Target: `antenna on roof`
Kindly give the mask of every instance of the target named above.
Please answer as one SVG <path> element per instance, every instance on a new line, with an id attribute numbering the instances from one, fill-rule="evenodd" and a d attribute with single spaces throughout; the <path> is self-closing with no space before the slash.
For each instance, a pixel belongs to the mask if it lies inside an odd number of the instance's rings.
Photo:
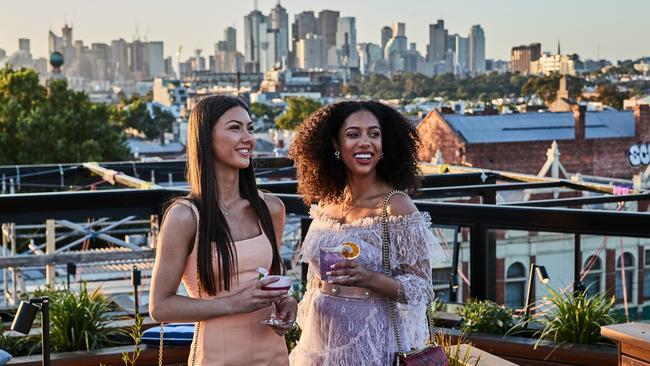
<path id="1" fill-rule="evenodd" d="M 254 0 L 254 10 L 258 10 L 258 0 Z"/>

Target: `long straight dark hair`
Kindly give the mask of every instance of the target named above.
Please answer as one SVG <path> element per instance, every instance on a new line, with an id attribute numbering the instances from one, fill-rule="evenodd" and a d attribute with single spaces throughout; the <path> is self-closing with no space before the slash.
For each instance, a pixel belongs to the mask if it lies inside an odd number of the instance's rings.
<path id="1" fill-rule="evenodd" d="M 215 158 L 213 151 L 212 130 L 217 121 L 224 113 L 233 108 L 240 107 L 250 113 L 247 105 L 241 100 L 235 97 L 218 95 L 204 98 L 193 108 L 189 119 L 187 147 L 187 179 L 190 189 L 190 198 L 200 211 L 197 261 L 199 282 L 203 291 L 210 295 L 214 295 L 221 290 L 230 291 L 232 278 L 238 279 L 237 252 L 224 214 L 218 205 L 219 194 L 217 177 L 219 173 L 214 167 Z M 239 171 L 239 187 L 241 196 L 249 201 L 256 213 L 264 233 L 268 238 L 272 247 L 272 265 L 269 271 L 273 274 L 281 274 L 282 268 L 272 218 L 265 202 L 258 194 L 252 162 L 248 167 Z M 216 253 L 218 268 L 218 282 L 215 278 L 212 259 Z"/>

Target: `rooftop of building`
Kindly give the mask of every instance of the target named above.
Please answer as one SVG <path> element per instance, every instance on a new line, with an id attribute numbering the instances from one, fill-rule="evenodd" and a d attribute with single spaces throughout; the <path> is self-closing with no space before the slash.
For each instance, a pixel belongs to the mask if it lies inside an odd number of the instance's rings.
<path id="1" fill-rule="evenodd" d="M 453 115 L 443 115 L 444 119 L 456 133 L 470 143 L 524 142 L 528 141 L 561 140 L 571 140 L 575 138 L 574 117 L 572 113 L 524 113 L 520 114 L 477 116 Z M 635 137 L 634 116 L 632 111 L 618 112 L 606 111 L 608 112 L 587 112 L 585 119 L 586 126 L 585 135 L 586 139 Z"/>

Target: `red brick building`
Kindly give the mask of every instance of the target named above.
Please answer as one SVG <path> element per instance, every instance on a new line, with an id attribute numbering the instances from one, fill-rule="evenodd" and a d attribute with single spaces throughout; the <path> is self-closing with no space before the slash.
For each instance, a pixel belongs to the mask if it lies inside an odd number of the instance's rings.
<path id="1" fill-rule="evenodd" d="M 533 113 L 487 116 L 444 115 L 434 110 L 427 115 L 418 127 L 423 144 L 419 159 L 430 162 L 435 156 L 439 149 L 446 163 L 533 174 L 537 174 L 546 160 L 546 152 L 553 141 L 557 141 L 561 155 L 560 159 L 567 172 L 630 179 L 646 169 L 650 160 L 650 106 L 635 106 L 634 111 L 616 112 L 586 112 L 585 106 L 573 106 L 573 113 Z"/>

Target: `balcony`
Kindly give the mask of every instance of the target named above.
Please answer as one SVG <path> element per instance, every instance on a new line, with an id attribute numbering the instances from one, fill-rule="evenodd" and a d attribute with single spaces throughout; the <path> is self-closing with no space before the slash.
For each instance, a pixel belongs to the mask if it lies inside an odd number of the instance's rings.
<path id="1" fill-rule="evenodd" d="M 414 198 L 419 209 L 431 215 L 436 236 L 447 254 L 447 260 L 433 265 L 434 287 L 439 297 L 456 307 L 472 299 L 489 300 L 509 305 L 523 313 L 526 291 L 533 297 L 531 313 L 542 313 L 545 308 L 546 287 L 528 277 L 527 271 L 534 264 L 545 266 L 551 279 L 549 286 L 555 290 L 569 292 L 587 290 L 590 294 L 603 293 L 617 298 L 616 309 L 624 321 L 642 321 L 650 318 L 650 312 L 644 310 L 650 302 L 650 215 L 647 211 L 650 195 L 648 191 L 622 190 L 614 184 L 596 180 L 573 181 L 459 167 L 447 167 L 439 174 L 440 167 L 423 165 L 424 175 L 423 185 Z M 116 222 L 129 218 L 147 236 L 155 236 L 164 203 L 172 197 L 186 194 L 183 184 L 184 161 L 149 163 L 122 163 L 102 164 L 102 168 L 114 171 L 99 178 L 81 165 L 0 167 L 7 188 L 12 177 L 14 194 L 0 194 L 0 221 L 3 225 L 3 254 L 0 264 L 4 271 L 4 309 L 14 308 L 21 289 L 13 274 L 28 271 L 51 273 L 32 281 L 60 280 L 67 263 L 74 262 L 81 266 L 115 265 L 134 262 L 151 263 L 154 252 L 146 242 L 111 253 L 81 251 L 72 246 L 63 250 L 63 243 L 52 242 L 54 235 L 86 236 L 96 241 L 102 229 L 78 229 L 75 235 L 70 227 L 62 228 L 61 222 L 76 224 L 106 218 Z M 498 337 L 481 334 L 466 334 L 467 339 L 477 347 L 521 365 L 611 365 L 617 361 L 616 348 L 606 349 L 575 345 L 557 345 L 543 340 L 535 351 L 529 338 Z M 291 162 L 285 159 L 262 159 L 257 163 L 261 187 L 275 193 L 285 204 L 288 216 L 281 255 L 290 263 L 309 227 L 310 219 L 296 189 Z M 18 250 L 30 231 L 52 232 L 39 253 L 35 248 Z M 306 278 L 306 265 L 291 268 L 297 278 Z M 169 362 L 183 362 L 188 349 L 174 349 L 177 358 Z M 145 269 L 141 296 L 144 300 L 148 291 L 148 273 Z M 157 350 L 147 346 L 143 362 Z M 66 190 L 72 184 L 86 189 L 78 191 Z M 149 188 L 115 188 L 112 184 Z M 124 240 L 125 231 L 111 236 Z M 26 288 L 33 288 L 34 284 L 27 281 Z M 456 330 L 449 330 L 455 336 L 459 335 Z"/>

